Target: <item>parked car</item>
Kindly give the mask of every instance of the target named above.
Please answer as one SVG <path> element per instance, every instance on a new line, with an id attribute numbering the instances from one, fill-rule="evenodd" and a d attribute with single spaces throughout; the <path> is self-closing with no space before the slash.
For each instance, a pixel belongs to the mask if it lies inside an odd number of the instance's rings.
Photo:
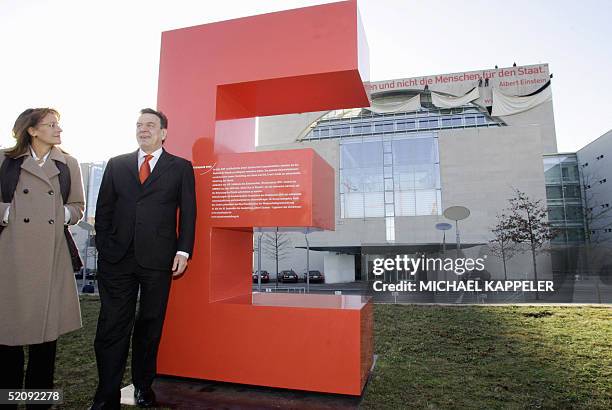
<path id="1" fill-rule="evenodd" d="M 97 270 L 93 269 L 86 269 L 85 272 L 86 272 L 85 276 L 87 280 L 96 280 L 97 278 Z"/>
<path id="2" fill-rule="evenodd" d="M 316 282 L 320 283 L 324 283 L 324 274 L 317 270 L 310 270 L 309 273 L 309 283 L 316 283 Z M 303 273 L 303 278 L 304 282 L 307 282 L 306 272 Z"/>
<path id="3" fill-rule="evenodd" d="M 264 283 L 268 283 L 269 281 L 269 275 L 268 271 L 264 270 L 262 270 L 261 273 L 261 282 Z M 253 279 L 253 283 L 258 283 L 258 271 L 254 272 L 253 273 L 252 277 Z"/>
<path id="4" fill-rule="evenodd" d="M 279 277 L 279 281 L 283 283 L 290 282 L 298 283 L 298 276 L 296 272 L 292 270 L 284 270 L 280 272 Z"/>

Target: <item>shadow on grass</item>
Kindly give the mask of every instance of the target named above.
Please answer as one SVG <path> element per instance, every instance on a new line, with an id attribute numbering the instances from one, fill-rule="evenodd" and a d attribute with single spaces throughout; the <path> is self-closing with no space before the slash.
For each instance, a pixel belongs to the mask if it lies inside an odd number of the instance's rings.
<path id="1" fill-rule="evenodd" d="M 362 404 L 363 408 L 463 408 L 487 409 L 506 408 L 563 408 L 612 409 L 612 308 L 553 307 L 457 307 L 390 305 L 375 305 L 375 353 L 379 355 L 376 369 L 366 390 Z"/>

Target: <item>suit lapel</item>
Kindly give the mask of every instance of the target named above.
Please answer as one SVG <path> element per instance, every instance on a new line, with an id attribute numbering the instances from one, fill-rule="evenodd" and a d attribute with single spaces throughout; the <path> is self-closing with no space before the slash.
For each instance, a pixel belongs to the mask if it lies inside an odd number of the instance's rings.
<path id="1" fill-rule="evenodd" d="M 162 153 L 155 166 L 152 171 L 151 175 L 147 179 L 143 185 L 143 189 L 149 186 L 173 164 L 173 158 L 164 150 L 162 150 Z"/>
<path id="2" fill-rule="evenodd" d="M 139 174 L 138 163 L 138 155 L 139 151 L 138 150 L 128 156 L 128 168 L 130 172 L 130 174 L 134 177 L 138 184 L 139 186 L 140 184 Z"/>

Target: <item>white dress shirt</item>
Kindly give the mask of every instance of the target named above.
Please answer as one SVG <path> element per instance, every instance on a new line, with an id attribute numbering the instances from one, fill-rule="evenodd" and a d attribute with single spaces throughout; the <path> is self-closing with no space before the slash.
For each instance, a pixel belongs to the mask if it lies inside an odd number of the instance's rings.
<path id="1" fill-rule="evenodd" d="M 159 149 L 150 154 L 150 155 L 154 156 L 153 157 L 149 162 L 151 172 L 152 172 L 163 151 L 163 148 L 159 148 Z M 139 149 L 138 154 L 138 170 L 140 170 L 140 168 L 144 162 L 146 157 L 144 156 L 149 155 L 142 150 L 143 149 Z"/>
<path id="2" fill-rule="evenodd" d="M 50 151 L 48 152 L 40 159 L 30 145 L 30 152 L 32 157 L 38 164 L 41 168 L 45 164 L 50 154 Z M 66 206 L 64 206 L 64 225 L 68 225 L 71 216 L 70 212 Z M 5 210 L 2 221 L 4 225 L 8 224 L 9 217 L 10 213 L 10 207 Z"/>
<path id="3" fill-rule="evenodd" d="M 152 173 L 163 151 L 163 148 L 159 148 L 159 149 L 151 153 L 153 157 L 149 162 L 150 169 Z M 145 160 L 145 155 L 149 155 L 141 149 L 139 149 L 138 154 L 138 171 Z M 181 255 L 189 259 L 189 253 L 180 250 L 176 252 L 177 255 Z"/>

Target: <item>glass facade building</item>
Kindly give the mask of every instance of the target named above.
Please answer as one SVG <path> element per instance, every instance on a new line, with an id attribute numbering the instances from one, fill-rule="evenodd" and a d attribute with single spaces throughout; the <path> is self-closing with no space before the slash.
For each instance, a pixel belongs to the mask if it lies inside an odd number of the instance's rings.
<path id="1" fill-rule="evenodd" d="M 366 109 L 353 111 L 348 115 L 343 111 L 334 111 L 319 119 L 302 140 L 339 139 L 340 151 L 339 186 L 340 218 L 386 218 L 387 241 L 394 240 L 394 217 L 441 215 L 443 210 L 440 181 L 440 169 L 438 145 L 438 131 L 448 129 L 504 126 L 503 122 L 494 119 L 484 110 L 472 104 L 452 109 L 438 109 L 422 98 L 422 110 L 408 112 L 376 113 Z"/>
<path id="2" fill-rule="evenodd" d="M 559 233 L 552 241 L 553 244 L 579 244 L 585 241 L 585 224 L 583 199 L 577 154 L 546 154 L 543 159 L 549 220 Z"/>
<path id="3" fill-rule="evenodd" d="M 444 208 L 441 192 L 438 134 L 441 130 L 462 128 L 506 126 L 503 122 L 491 116 L 485 110 L 472 104 L 452 109 L 438 109 L 423 99 L 421 110 L 411 112 L 377 113 L 367 110 L 331 111 L 314 124 L 302 140 L 315 140 L 338 139 L 340 147 L 339 192 L 341 218 L 386 218 L 387 240 L 394 241 L 394 217 L 441 215 Z M 548 154 L 543 159 L 549 220 L 559 233 L 552 242 L 556 244 L 579 244 L 585 241 L 584 205 L 577 158 L 575 154 Z"/>

